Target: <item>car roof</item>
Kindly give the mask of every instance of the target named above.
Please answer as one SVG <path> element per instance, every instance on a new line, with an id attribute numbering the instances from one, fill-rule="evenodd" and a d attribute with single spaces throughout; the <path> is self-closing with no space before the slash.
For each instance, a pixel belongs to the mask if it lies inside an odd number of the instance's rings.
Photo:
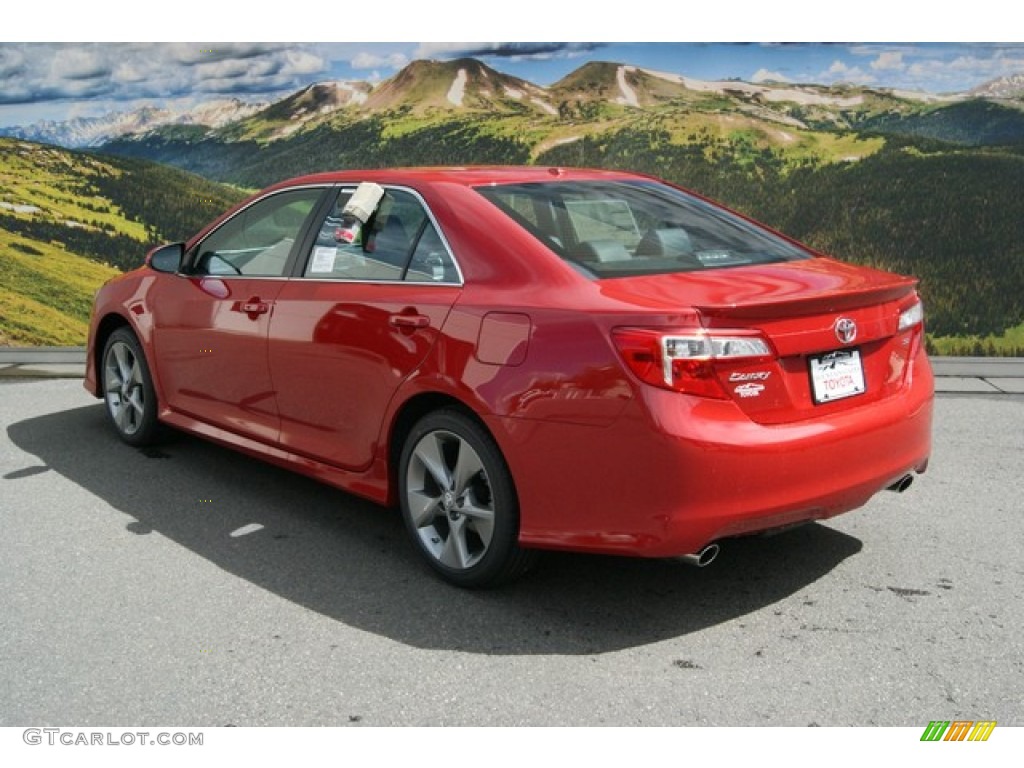
<path id="1" fill-rule="evenodd" d="M 440 166 L 433 167 L 345 170 L 314 174 L 293 178 L 275 185 L 271 189 L 309 184 L 337 183 L 366 181 L 384 184 L 448 183 L 469 186 L 477 186 L 489 184 L 510 184 L 578 180 L 619 180 L 649 178 L 641 174 L 594 169 L 535 166 Z"/>

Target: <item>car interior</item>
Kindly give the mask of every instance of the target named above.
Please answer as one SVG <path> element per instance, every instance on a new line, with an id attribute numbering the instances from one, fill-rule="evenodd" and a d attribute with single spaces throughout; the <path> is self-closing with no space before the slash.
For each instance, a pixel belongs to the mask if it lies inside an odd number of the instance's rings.
<path id="1" fill-rule="evenodd" d="M 314 247 L 323 257 L 311 259 L 304 273 L 305 277 L 418 282 L 458 282 L 458 271 L 437 230 L 422 207 L 410 194 L 390 190 L 385 195 L 377 210 L 363 228 L 363 236 L 353 243 L 346 243 L 338 239 L 337 232 L 342 220 L 342 212 L 351 192 L 342 192 L 320 229 Z"/>

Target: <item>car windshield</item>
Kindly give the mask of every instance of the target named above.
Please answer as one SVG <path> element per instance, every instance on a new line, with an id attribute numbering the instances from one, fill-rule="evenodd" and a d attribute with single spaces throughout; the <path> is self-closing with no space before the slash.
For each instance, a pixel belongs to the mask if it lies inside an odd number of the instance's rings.
<path id="1" fill-rule="evenodd" d="M 532 234 L 546 246 L 585 273 L 600 278 L 670 273 L 807 259 L 811 253 L 734 214 L 680 190 L 651 181 L 554 181 L 550 182 L 480 186 L 476 190 Z"/>

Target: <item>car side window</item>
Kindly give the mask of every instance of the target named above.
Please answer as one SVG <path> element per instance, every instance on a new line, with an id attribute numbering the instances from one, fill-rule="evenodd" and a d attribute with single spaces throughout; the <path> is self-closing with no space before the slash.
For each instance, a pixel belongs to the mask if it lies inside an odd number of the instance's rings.
<path id="1" fill-rule="evenodd" d="M 203 275 L 280 277 L 285 275 L 289 256 L 307 218 L 324 192 L 318 188 L 308 188 L 278 193 L 255 203 L 230 219 L 203 240 L 196 251 L 191 273 Z"/>
<path id="2" fill-rule="evenodd" d="M 344 189 L 322 224 L 303 274 L 307 278 L 377 281 L 458 282 L 458 273 L 453 260 L 441 237 L 420 201 L 413 194 L 400 190 L 387 190 L 378 208 L 362 230 L 361 236 L 351 243 L 345 242 L 339 234 L 344 209 L 354 189 Z"/>

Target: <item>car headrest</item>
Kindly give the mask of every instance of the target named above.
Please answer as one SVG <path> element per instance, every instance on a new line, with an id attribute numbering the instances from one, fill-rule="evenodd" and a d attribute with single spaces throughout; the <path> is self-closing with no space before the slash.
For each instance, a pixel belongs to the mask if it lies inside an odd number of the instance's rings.
<path id="1" fill-rule="evenodd" d="M 607 262 L 627 260 L 632 259 L 631 255 L 623 243 L 617 240 L 596 240 L 578 243 L 572 250 L 573 257 L 583 261 L 592 261 Z"/>
<path id="2" fill-rule="evenodd" d="M 669 257 L 688 256 L 694 254 L 694 248 L 690 237 L 686 230 L 678 227 L 673 228 L 651 229 L 643 237 L 637 247 L 636 256 L 664 256 Z"/>

